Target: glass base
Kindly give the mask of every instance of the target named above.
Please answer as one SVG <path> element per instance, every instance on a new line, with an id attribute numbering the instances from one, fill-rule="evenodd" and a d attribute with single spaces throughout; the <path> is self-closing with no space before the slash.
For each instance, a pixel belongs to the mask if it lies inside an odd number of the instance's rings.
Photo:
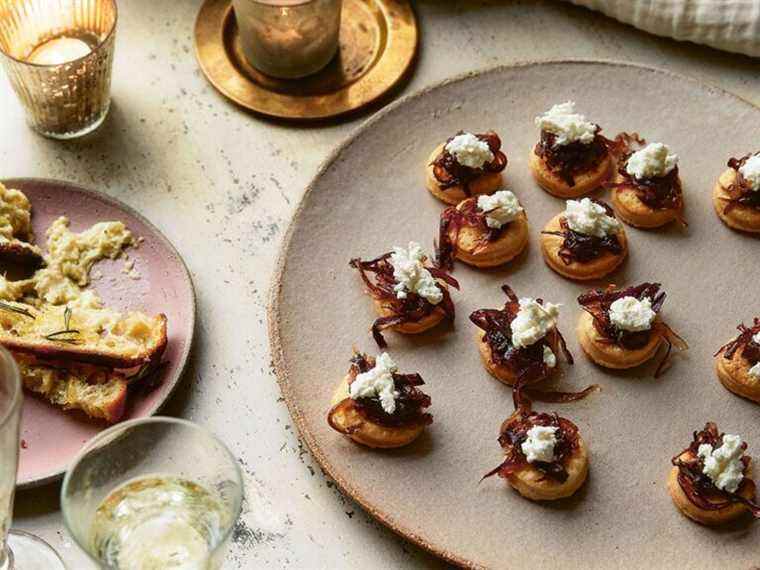
<path id="1" fill-rule="evenodd" d="M 38 133 L 48 138 L 60 140 L 67 140 L 79 138 L 89 134 L 93 132 L 99 128 L 105 120 L 108 114 L 110 107 L 110 101 L 109 103 L 97 119 L 79 131 L 55 132 L 47 131 L 30 121 L 30 126 Z"/>
<path id="2" fill-rule="evenodd" d="M 7 537 L 7 545 L 11 553 L 8 570 L 66 570 L 65 564 L 53 548 L 40 538 L 25 532 L 17 530 L 11 530 Z"/>

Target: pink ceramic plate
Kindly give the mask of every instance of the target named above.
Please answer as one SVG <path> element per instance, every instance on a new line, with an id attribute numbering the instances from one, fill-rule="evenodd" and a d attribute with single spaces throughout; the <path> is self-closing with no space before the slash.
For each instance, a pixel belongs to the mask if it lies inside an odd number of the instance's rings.
<path id="1" fill-rule="evenodd" d="M 192 342 L 195 317 L 195 296 L 191 280 L 183 261 L 172 245 L 152 224 L 131 208 L 106 195 L 65 182 L 52 180 L 26 178 L 3 180 L 5 186 L 23 191 L 31 201 L 33 209 L 33 225 L 38 244 L 44 248 L 46 229 L 57 216 L 65 215 L 70 219 L 72 231 L 81 231 L 100 221 L 123 221 L 134 234 L 145 239 L 138 249 L 131 248 L 127 250 L 140 275 L 140 279 L 132 279 L 122 272 L 124 260 L 105 260 L 94 266 L 92 286 L 100 293 L 108 306 L 121 310 L 133 309 L 149 313 L 163 312 L 168 318 L 168 344 L 164 357 L 166 364 L 161 371 L 158 387 L 149 393 L 137 393 L 131 398 L 125 419 L 153 415 L 166 402 L 179 380 L 187 362 Z M 61 476 L 69 463 L 85 442 L 107 426 L 89 420 L 78 412 L 64 412 L 34 397 L 26 396 L 22 421 L 22 444 L 18 481 L 19 488 L 27 488 L 51 482 Z"/>

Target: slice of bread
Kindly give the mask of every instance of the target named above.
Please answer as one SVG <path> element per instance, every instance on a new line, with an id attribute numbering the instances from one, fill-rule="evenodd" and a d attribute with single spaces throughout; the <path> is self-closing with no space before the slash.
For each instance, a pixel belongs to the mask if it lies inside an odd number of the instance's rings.
<path id="1" fill-rule="evenodd" d="M 46 360 L 59 360 L 82 362 L 123 369 L 157 361 L 167 345 L 167 320 L 165 315 L 149 316 L 139 312 L 119 313 L 108 309 L 80 308 L 70 309 L 64 306 L 44 305 L 38 308 L 24 303 L 1 301 L 0 306 L 0 344 L 12 351 L 33 355 Z"/>
<path id="2" fill-rule="evenodd" d="M 51 403 L 66 410 L 80 410 L 90 417 L 112 423 L 119 421 L 123 417 L 126 407 L 129 382 L 123 373 L 107 368 L 85 364 L 66 362 L 51 362 L 40 360 L 30 354 L 14 353 L 14 357 L 19 365 L 22 381 L 26 389 L 43 397 Z"/>
<path id="3" fill-rule="evenodd" d="M 30 265 L 36 267 L 42 264 L 43 258 L 40 248 L 35 245 L 29 243 L 15 238 L 9 240 L 4 238 L 0 238 L 0 258 L 9 261 L 26 265 Z"/>

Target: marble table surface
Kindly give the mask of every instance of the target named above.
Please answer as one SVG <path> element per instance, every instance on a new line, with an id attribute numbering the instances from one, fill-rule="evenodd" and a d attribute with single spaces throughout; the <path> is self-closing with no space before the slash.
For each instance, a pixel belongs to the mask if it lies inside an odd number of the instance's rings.
<path id="1" fill-rule="evenodd" d="M 236 528 L 225 568 L 339 568 L 440 567 L 444 564 L 401 539 L 371 519 L 324 476 L 299 441 L 276 384 L 270 364 L 265 317 L 268 289 L 281 241 L 304 188 L 324 158 L 362 122 L 362 118 L 333 126 L 306 128 L 277 125 L 253 117 L 227 101 L 206 82 L 195 61 L 192 31 L 199 0 L 121 0 L 113 83 L 113 107 L 103 128 L 88 140 L 62 143 L 45 139 L 31 132 L 6 81 L 0 82 L 0 178 L 30 176 L 66 179 L 107 193 L 137 208 L 164 232 L 188 263 L 198 293 L 197 339 L 189 370 L 165 412 L 198 422 L 219 434 L 239 458 L 245 474 L 246 496 L 243 517 Z M 651 36 L 573 5 L 542 0 L 491 2 L 422 0 L 415 2 L 423 37 L 418 65 L 403 94 L 463 72 L 525 60 L 571 58 L 606 58 L 654 65 L 703 79 L 760 104 L 760 61 Z M 17 494 L 14 526 L 42 535 L 58 549 L 72 570 L 93 569 L 62 528 L 57 484 Z"/>

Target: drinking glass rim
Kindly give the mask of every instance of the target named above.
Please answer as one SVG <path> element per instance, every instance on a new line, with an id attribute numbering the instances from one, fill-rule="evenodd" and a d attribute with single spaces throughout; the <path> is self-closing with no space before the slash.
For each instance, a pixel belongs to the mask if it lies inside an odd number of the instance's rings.
<path id="1" fill-rule="evenodd" d="M 0 345 L 0 367 L 4 364 L 10 365 L 11 373 L 15 378 L 15 391 L 12 397 L 12 402 L 4 414 L 0 415 L 0 428 L 2 428 L 5 424 L 15 413 L 23 400 L 23 393 L 18 365 L 9 351 Z"/>
<path id="2" fill-rule="evenodd" d="M 32 62 L 18 58 L 8 53 L 0 46 L 0 54 L 16 63 L 38 68 L 49 68 L 58 67 L 62 65 L 75 63 L 83 60 L 89 57 L 94 53 L 100 50 L 110 39 L 114 34 L 117 26 L 118 18 L 118 6 L 116 0 L 106 0 L 110 2 L 114 10 L 114 17 L 112 25 L 110 29 L 102 41 L 98 42 L 97 46 L 88 53 L 75 59 L 61 63 L 49 64 Z"/>
<path id="3" fill-rule="evenodd" d="M 237 503 L 232 521 L 223 537 L 210 553 L 211 556 L 224 546 L 234 530 L 235 523 L 241 515 L 245 489 L 243 483 L 242 472 L 237 459 L 224 442 L 209 430 L 193 422 L 184 419 L 167 416 L 150 416 L 128 420 L 118 423 L 100 432 L 87 441 L 71 463 L 66 472 L 61 487 L 59 498 L 65 528 L 68 533 L 91 560 L 100 565 L 101 561 L 95 558 L 89 551 L 89 545 L 82 544 L 78 536 L 72 529 L 66 506 L 65 492 L 70 484 L 70 478 L 74 468 L 78 465 L 83 457 L 93 449 L 96 445 L 121 429 L 125 429 L 137 425 L 155 423 L 176 424 L 191 428 L 216 441 L 228 456 L 234 468 L 236 479 L 240 489 L 240 496 Z"/>

